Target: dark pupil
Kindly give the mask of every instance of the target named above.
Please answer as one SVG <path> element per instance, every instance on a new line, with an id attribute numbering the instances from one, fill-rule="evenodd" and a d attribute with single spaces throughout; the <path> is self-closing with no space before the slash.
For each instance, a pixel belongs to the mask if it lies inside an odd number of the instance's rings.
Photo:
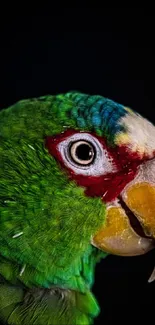
<path id="1" fill-rule="evenodd" d="M 76 157 L 77 155 L 78 159 L 83 160 L 90 160 L 92 158 L 93 154 L 92 148 L 88 145 L 86 144 L 82 144 L 78 146 L 76 150 Z"/>

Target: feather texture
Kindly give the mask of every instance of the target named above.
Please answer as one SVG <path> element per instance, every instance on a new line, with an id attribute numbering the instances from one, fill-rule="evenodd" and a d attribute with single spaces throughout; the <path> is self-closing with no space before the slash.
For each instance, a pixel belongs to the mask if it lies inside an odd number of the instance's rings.
<path id="1" fill-rule="evenodd" d="M 56 160 L 50 155 L 45 147 L 45 137 L 60 134 L 71 128 L 75 130 L 95 132 L 99 136 L 103 136 L 111 148 L 116 146 L 115 139 L 117 134 L 125 131 L 125 126 L 119 123 L 120 119 L 129 114 L 129 110 L 123 106 L 101 96 L 91 96 L 74 92 L 52 96 L 46 96 L 19 101 L 10 107 L 0 112 L 0 277 L 0 319 L 4 324 L 15 325 L 52 325 L 91 324 L 100 311 L 92 292 L 96 262 L 108 255 L 91 246 L 91 238 L 105 222 L 105 205 L 100 197 L 90 197 L 85 195 L 83 186 L 78 186 L 74 180 L 69 180 L 66 174 Z"/>

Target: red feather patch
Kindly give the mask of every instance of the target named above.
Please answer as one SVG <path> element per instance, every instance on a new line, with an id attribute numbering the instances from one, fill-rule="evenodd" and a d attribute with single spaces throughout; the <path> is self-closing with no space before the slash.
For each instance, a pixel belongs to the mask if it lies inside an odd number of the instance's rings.
<path id="1" fill-rule="evenodd" d="M 123 189 L 135 176 L 137 172 L 139 166 L 142 162 L 138 156 L 138 154 L 131 154 L 125 146 L 110 148 L 107 145 L 105 140 L 101 137 L 97 136 L 93 133 L 87 132 L 85 133 L 89 134 L 98 140 L 103 149 L 106 150 L 108 155 L 112 160 L 114 164 L 117 168 L 117 171 L 115 172 L 97 176 L 88 176 L 80 174 L 75 173 L 72 168 L 68 168 L 65 164 L 62 156 L 58 148 L 59 143 L 63 141 L 67 138 L 77 133 L 84 133 L 82 132 L 78 132 L 75 130 L 68 130 L 63 133 L 59 134 L 55 136 L 48 136 L 45 141 L 45 145 L 51 155 L 58 161 L 61 166 L 66 172 L 69 178 L 69 179 L 73 180 L 80 186 L 85 188 L 85 195 L 93 197 L 101 197 L 104 202 L 108 202 L 112 201 L 117 198 L 120 193 Z"/>

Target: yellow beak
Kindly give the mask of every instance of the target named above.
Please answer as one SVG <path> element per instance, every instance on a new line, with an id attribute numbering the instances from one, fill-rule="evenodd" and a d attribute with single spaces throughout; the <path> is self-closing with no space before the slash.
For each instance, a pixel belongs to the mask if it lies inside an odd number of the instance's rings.
<path id="1" fill-rule="evenodd" d="M 101 249 L 112 254 L 126 256 L 142 255 L 149 251 L 155 247 L 155 172 L 155 161 L 143 165 L 140 170 L 136 178 L 132 182 L 127 185 L 121 194 L 119 199 L 107 205 L 107 212 L 105 222 L 103 226 L 92 239 L 92 244 Z M 143 231 L 142 236 L 133 225 L 128 214 L 134 215 L 136 219 Z M 123 207 L 127 207 L 127 210 Z"/>
<path id="2" fill-rule="evenodd" d="M 145 230 L 145 233 L 149 236 L 153 236 L 151 237 L 155 238 L 155 186 L 146 182 L 141 182 L 143 183 L 137 183 L 128 188 L 124 197 L 124 200 L 129 208 L 130 209 L 131 209 L 136 216 L 137 218 L 140 222 Z"/>

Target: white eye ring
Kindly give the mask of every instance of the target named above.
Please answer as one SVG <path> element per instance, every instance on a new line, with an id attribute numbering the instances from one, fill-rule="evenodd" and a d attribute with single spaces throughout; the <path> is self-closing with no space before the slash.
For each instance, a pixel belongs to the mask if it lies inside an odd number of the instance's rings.
<path id="1" fill-rule="evenodd" d="M 104 175 L 108 173 L 112 173 L 117 171 L 117 168 L 113 161 L 113 160 L 109 155 L 106 149 L 105 150 L 99 141 L 99 140 L 90 134 L 88 133 L 84 133 L 80 132 L 82 133 L 76 133 L 72 135 L 67 137 L 66 139 L 59 143 L 57 149 L 60 153 L 66 167 L 72 169 L 74 173 L 79 174 L 87 176 L 97 176 Z M 89 145 L 94 151 L 94 156 L 89 159 L 85 160 L 85 163 L 78 161 L 79 158 L 75 154 L 77 147 L 80 143 Z M 70 150 L 72 147 L 72 155 L 70 151 Z"/>
<path id="2" fill-rule="evenodd" d="M 95 154 L 95 149 L 94 147 L 90 142 L 82 140 L 77 141 L 72 143 L 71 144 L 69 148 L 69 154 L 71 158 L 76 163 L 81 166 L 87 166 L 94 162 Z M 81 155 L 81 159 L 80 157 Z"/>

